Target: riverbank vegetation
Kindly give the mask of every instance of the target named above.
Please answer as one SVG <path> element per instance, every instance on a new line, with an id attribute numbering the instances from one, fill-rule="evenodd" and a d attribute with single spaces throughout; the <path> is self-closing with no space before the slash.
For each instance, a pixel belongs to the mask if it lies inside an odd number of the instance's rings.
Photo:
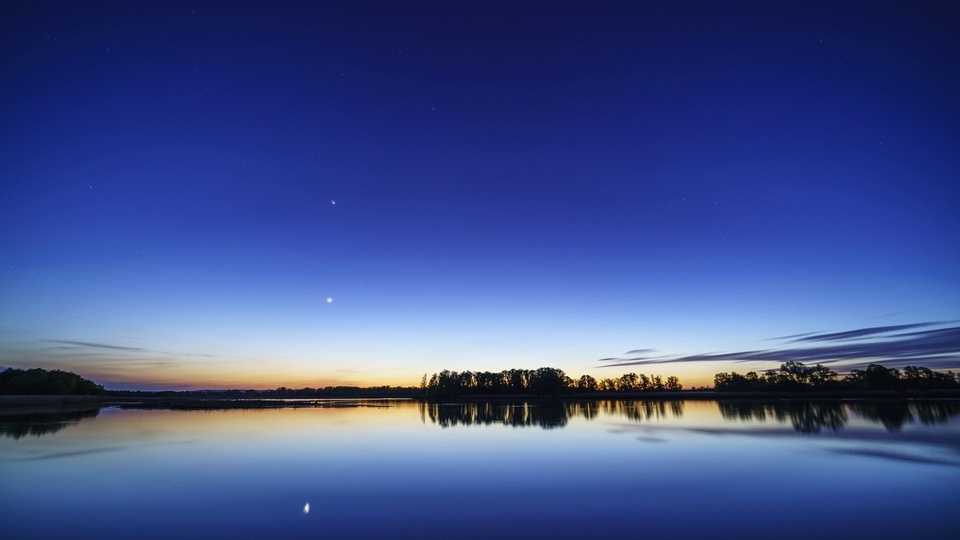
<path id="1" fill-rule="evenodd" d="M 543 367 L 535 370 L 513 369 L 496 372 L 454 371 L 444 370 L 429 377 L 425 374 L 421 381 L 421 395 L 427 398 L 452 398 L 468 396 L 524 395 L 553 396 L 603 392 L 607 393 L 624 392 L 670 392 L 682 390 L 678 377 L 671 376 L 664 379 L 659 375 L 648 376 L 644 374 L 628 373 L 616 378 L 597 379 L 589 375 L 584 375 L 577 379 L 572 379 L 559 369 L 550 367 Z"/>
<path id="2" fill-rule="evenodd" d="M 960 382 L 953 372 L 937 372 L 925 367 L 907 366 L 902 371 L 877 364 L 871 364 L 865 369 L 855 369 L 841 378 L 834 370 L 820 364 L 808 366 L 798 362 L 788 362 L 781 365 L 780 370 L 769 370 L 761 375 L 752 371 L 742 375 L 736 372 L 729 373 L 725 372 L 717 373 L 714 378 L 714 389 L 719 392 L 801 392 L 874 391 L 916 391 L 960 389 Z"/>
<path id="3" fill-rule="evenodd" d="M 25 369 L 8 368 L 0 373 L 0 395 L 52 395 L 56 396 L 71 395 L 102 395 L 106 392 L 103 387 L 74 373 L 60 370 L 46 370 L 41 368 Z"/>
<path id="4" fill-rule="evenodd" d="M 281 400 L 304 399 L 381 398 L 409 398 L 419 394 L 419 389 L 415 387 L 389 386 L 362 387 L 350 386 L 329 386 L 317 388 L 307 387 L 297 389 L 284 387 L 264 390 L 253 389 L 203 390 L 162 390 L 152 391 L 130 390 L 108 390 L 112 397 L 140 399 L 149 398 L 185 398 L 203 400 L 255 400 L 272 399 Z"/>

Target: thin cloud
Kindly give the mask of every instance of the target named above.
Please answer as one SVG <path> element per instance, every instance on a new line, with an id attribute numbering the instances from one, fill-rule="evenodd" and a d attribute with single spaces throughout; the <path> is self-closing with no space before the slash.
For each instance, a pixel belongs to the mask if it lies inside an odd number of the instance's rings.
<path id="1" fill-rule="evenodd" d="M 644 348 L 642 349 L 635 349 L 628 351 L 624 353 L 625 355 L 640 354 L 644 354 L 654 352 L 656 351 L 656 349 L 650 348 Z"/>
<path id="2" fill-rule="evenodd" d="M 215 358 L 215 355 L 200 353 L 182 353 L 165 351 L 135 347 L 131 347 L 93 342 L 66 340 L 43 340 L 44 343 L 51 343 L 71 346 L 69 347 L 57 347 L 62 349 L 77 348 L 83 348 L 109 350 L 140 353 L 159 354 L 173 356 L 185 356 L 196 357 Z"/>
<path id="3" fill-rule="evenodd" d="M 789 340 L 802 337 L 815 335 L 821 332 L 804 332 L 806 333 L 801 333 L 775 337 L 770 338 L 766 338 L 765 341 L 778 341 Z"/>
<path id="4" fill-rule="evenodd" d="M 129 347 L 98 343 L 66 340 L 44 340 L 48 343 L 54 343 L 77 346 L 78 347 L 82 347 L 103 349 L 118 350 L 132 352 L 152 352 L 147 349 L 133 347 Z"/>
<path id="5" fill-rule="evenodd" d="M 815 333 L 810 335 L 799 337 L 791 341 L 795 342 L 843 341 L 847 340 L 860 339 L 872 336 L 916 328 L 934 326 L 945 324 L 945 322 L 925 322 L 919 323 L 865 328 L 841 332 L 831 333 Z"/>
<path id="6" fill-rule="evenodd" d="M 655 358 L 627 358 L 611 359 L 606 367 L 697 362 L 768 362 L 778 364 L 793 361 L 804 363 L 885 364 L 907 365 L 911 363 L 944 367 L 960 367 L 960 326 L 882 336 L 882 340 L 850 342 L 794 348 L 786 347 L 732 352 L 706 353 L 692 355 Z M 847 339 L 834 336 L 875 336 L 899 330 L 929 326 L 942 323 L 919 323 L 913 324 L 864 329 L 820 335 L 836 341 Z"/>

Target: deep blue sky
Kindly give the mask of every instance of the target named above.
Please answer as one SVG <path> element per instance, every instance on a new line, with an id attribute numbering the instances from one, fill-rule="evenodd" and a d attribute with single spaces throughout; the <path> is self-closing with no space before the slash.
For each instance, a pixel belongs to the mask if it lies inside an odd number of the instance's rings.
<path id="1" fill-rule="evenodd" d="M 782 349 L 786 361 L 794 344 L 767 338 L 936 322 L 949 329 L 933 353 L 924 341 L 908 352 L 932 366 L 960 367 L 960 288 L 960 8 L 956 2 L 733 2 L 474 2 L 223 3 L 8 2 L 0 11 L 0 366 L 67 368 L 114 387 L 416 384 L 424 371 L 556 366 L 572 375 L 619 376 L 623 368 L 604 368 L 600 358 L 639 358 L 627 350 L 654 348 L 642 358 L 691 360 L 631 369 L 679 376 L 686 385 L 708 383 L 716 371 L 777 368 L 780 357 L 738 365 L 703 354 Z M 902 361 L 877 346 L 866 357 L 837 356 L 839 367 L 872 361 Z"/>

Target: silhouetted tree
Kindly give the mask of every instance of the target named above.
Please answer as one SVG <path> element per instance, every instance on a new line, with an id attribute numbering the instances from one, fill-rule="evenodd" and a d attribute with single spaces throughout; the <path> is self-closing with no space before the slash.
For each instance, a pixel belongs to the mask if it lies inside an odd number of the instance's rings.
<path id="1" fill-rule="evenodd" d="M 533 372 L 530 377 L 529 382 L 530 387 L 536 394 L 549 395 L 558 395 L 567 390 L 572 386 L 572 382 L 562 370 L 556 368 L 542 367 Z"/>
<path id="2" fill-rule="evenodd" d="M 593 377 L 589 375 L 582 375 L 577 383 L 577 388 L 583 391 L 596 391 L 598 388 L 598 384 L 597 380 Z"/>
<path id="3" fill-rule="evenodd" d="M 74 373 L 60 370 L 46 370 L 39 368 L 35 368 L 27 370 L 8 368 L 0 373 L 0 394 L 7 395 L 101 395 L 105 392 L 103 386 L 97 384 Z"/>
<path id="4" fill-rule="evenodd" d="M 640 391 L 639 378 L 636 373 L 631 372 L 623 375 L 619 378 L 618 390 L 622 392 Z"/>
<path id="5" fill-rule="evenodd" d="M 420 395 L 429 398 L 447 398 L 474 395 L 519 394 L 532 393 L 545 396 L 556 396 L 574 391 L 589 392 L 639 391 L 648 390 L 677 391 L 683 389 L 677 377 L 668 377 L 666 385 L 658 375 L 652 379 L 643 374 L 628 373 L 618 378 L 606 378 L 600 381 L 589 375 L 584 375 L 575 380 L 566 375 L 562 370 L 550 367 L 543 367 L 536 370 L 510 369 L 497 373 L 464 371 L 459 373 L 446 370 L 422 378 Z"/>

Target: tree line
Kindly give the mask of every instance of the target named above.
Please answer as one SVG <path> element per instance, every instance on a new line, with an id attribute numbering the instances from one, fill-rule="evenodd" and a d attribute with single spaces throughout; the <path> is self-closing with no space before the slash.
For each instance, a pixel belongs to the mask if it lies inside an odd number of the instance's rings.
<path id="1" fill-rule="evenodd" d="M 319 388 L 307 387 L 297 389 L 284 387 L 273 389 L 175 390 L 109 390 L 110 395 L 115 397 L 134 398 L 175 398 L 216 399 L 220 400 L 229 399 L 298 399 L 321 398 L 409 398 L 416 395 L 421 391 L 416 387 L 386 386 L 360 387 L 356 386 L 328 386 Z"/>
<path id="2" fill-rule="evenodd" d="M 725 372 L 717 373 L 714 378 L 715 391 L 726 392 L 787 391 L 794 392 L 860 390 L 943 390 L 960 388 L 960 382 L 952 370 L 945 373 L 937 372 L 925 367 L 908 366 L 901 370 L 887 367 L 877 364 L 871 364 L 865 369 L 855 369 L 841 378 L 834 370 L 820 364 L 808 366 L 799 362 L 791 361 L 781 365 L 780 370 L 769 370 L 761 375 L 752 371 L 742 375 L 736 372 L 729 373 Z"/>
<path id="3" fill-rule="evenodd" d="M 557 368 L 543 367 L 535 370 L 519 369 L 504 370 L 499 372 L 457 371 L 444 370 L 428 377 L 425 373 L 421 381 L 421 395 L 430 398 L 449 398 L 463 396 L 529 394 L 544 396 L 554 396 L 578 393 L 613 392 L 678 391 L 683 388 L 677 377 L 671 376 L 664 379 L 659 375 L 648 376 L 644 374 L 628 373 L 616 378 L 604 378 L 599 380 L 589 375 L 583 375 L 577 379 L 573 379 Z"/>
<path id="4" fill-rule="evenodd" d="M 41 368 L 25 369 L 8 368 L 0 373 L 0 395 L 101 395 L 105 393 L 103 386 L 97 384 L 74 373 L 60 370 L 46 370 Z"/>

